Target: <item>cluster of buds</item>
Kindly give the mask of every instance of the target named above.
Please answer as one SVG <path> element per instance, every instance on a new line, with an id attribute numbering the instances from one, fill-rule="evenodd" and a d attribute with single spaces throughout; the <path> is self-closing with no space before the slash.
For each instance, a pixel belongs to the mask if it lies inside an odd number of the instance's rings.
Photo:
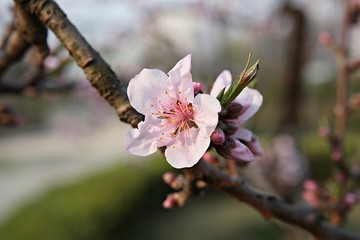
<path id="1" fill-rule="evenodd" d="M 167 172 L 163 174 L 163 181 L 168 185 L 175 190 L 179 190 L 183 188 L 185 180 L 183 175 L 174 173 L 172 172 Z"/>
<path id="2" fill-rule="evenodd" d="M 318 184 L 314 181 L 312 180 L 306 180 L 303 182 L 303 186 L 304 190 L 302 194 L 303 199 L 311 205 L 311 206 L 322 209 L 327 209 L 329 206 L 331 199 L 329 190 L 325 187 Z"/>
<path id="3" fill-rule="evenodd" d="M 342 160 L 343 156 L 343 154 L 340 147 L 340 143 L 338 138 L 333 134 L 331 132 L 328 126 L 320 126 L 318 129 L 318 135 L 324 138 L 329 142 L 331 150 L 331 158 L 332 158 L 334 162 L 339 162 Z"/>
<path id="4" fill-rule="evenodd" d="M 180 190 L 183 188 L 185 181 L 184 176 L 180 174 L 178 174 L 171 172 L 167 172 L 163 174 L 163 181 L 173 189 L 176 190 Z M 183 201 L 182 200 L 180 192 L 177 192 L 168 194 L 163 203 L 163 207 L 167 209 L 169 209 L 175 207 L 182 206 Z"/>
<path id="5" fill-rule="evenodd" d="M 200 191 L 207 187 L 207 183 L 201 179 L 196 179 L 186 180 L 184 175 L 171 172 L 167 172 L 163 174 L 163 181 L 173 189 L 178 192 L 169 193 L 163 203 L 163 207 L 167 209 L 175 207 L 180 207 L 184 205 L 191 195 L 197 195 L 202 192 Z"/>
<path id="6" fill-rule="evenodd" d="M 244 113 L 244 109 L 245 110 L 241 104 L 234 102 L 232 102 L 224 109 L 219 113 L 219 122 L 216 128 L 211 137 L 212 144 L 220 155 L 227 159 L 230 159 L 239 162 L 245 163 L 253 160 L 255 156 L 262 154 L 262 149 L 260 144 L 257 140 L 256 136 L 249 131 L 242 128 L 237 124 L 237 120 L 240 115 Z M 247 137 L 244 138 L 242 137 L 243 133 L 246 133 Z M 249 140 L 251 141 L 246 141 L 245 139 Z"/>

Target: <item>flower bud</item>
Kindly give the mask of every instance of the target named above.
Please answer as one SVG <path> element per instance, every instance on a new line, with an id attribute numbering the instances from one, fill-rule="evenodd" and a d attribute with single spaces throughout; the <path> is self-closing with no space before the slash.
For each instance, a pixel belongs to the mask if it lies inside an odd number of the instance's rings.
<path id="1" fill-rule="evenodd" d="M 232 104 L 231 102 L 227 108 L 226 108 L 228 112 L 227 114 L 227 118 L 231 119 L 235 119 L 239 117 L 242 112 L 243 108 L 243 107 L 240 103 L 232 102 Z"/>
<path id="2" fill-rule="evenodd" d="M 226 125 L 224 121 L 219 120 L 218 123 L 217 128 L 221 128 L 219 129 L 224 130 L 226 129 Z"/>
<path id="3" fill-rule="evenodd" d="M 211 136 L 211 140 L 212 144 L 217 145 L 222 145 L 224 143 L 225 139 L 225 133 L 220 128 L 216 128 L 212 134 Z"/>
<path id="4" fill-rule="evenodd" d="M 171 172 L 167 172 L 163 174 L 163 181 L 167 184 L 172 188 L 176 190 L 178 190 L 182 188 L 184 184 L 184 177 L 181 175 Z"/>
<path id="5" fill-rule="evenodd" d="M 255 156 L 259 156 L 263 155 L 263 149 L 258 139 L 255 135 L 253 135 L 251 140 L 248 144 L 247 142 L 246 145 Z"/>
<path id="6" fill-rule="evenodd" d="M 228 159 L 229 159 L 240 162 L 249 162 L 253 160 L 254 160 L 254 156 L 252 152 L 242 143 L 237 139 L 231 137 L 227 137 L 223 145 L 216 148 L 217 152 L 222 156 Z"/>
<path id="7" fill-rule="evenodd" d="M 179 206 L 179 203 L 177 199 L 174 194 L 175 193 L 170 193 L 172 194 L 168 194 L 162 205 L 164 207 L 162 208 L 168 209 Z"/>
<path id="8" fill-rule="evenodd" d="M 321 205 L 321 203 L 318 197 L 317 197 L 315 192 L 311 191 L 304 191 L 302 194 L 302 198 L 312 206 L 315 207 L 320 207 Z"/>
<path id="9" fill-rule="evenodd" d="M 163 174 L 163 180 L 166 184 L 171 185 L 172 182 L 176 179 L 178 175 L 175 173 L 171 172 L 167 172 Z"/>
<path id="10" fill-rule="evenodd" d="M 222 109 L 220 113 L 219 111 L 219 119 L 226 119 L 228 114 L 228 110 L 225 108 L 226 109 Z"/>
<path id="11" fill-rule="evenodd" d="M 227 135 L 231 135 L 235 134 L 235 133 L 238 129 L 238 124 L 234 121 L 230 120 L 226 120 L 225 122 L 224 120 L 225 125 L 224 129 L 224 133 Z"/>
<path id="12" fill-rule="evenodd" d="M 318 189 L 318 186 L 316 182 L 312 180 L 305 180 L 303 183 L 303 188 L 308 191 L 314 191 Z"/>
<path id="13" fill-rule="evenodd" d="M 194 94 L 195 95 L 200 94 L 198 93 L 203 93 L 202 87 L 202 83 L 198 82 L 193 82 Z"/>
<path id="14" fill-rule="evenodd" d="M 206 152 L 203 156 L 202 159 L 207 162 L 211 164 L 216 165 L 220 163 L 220 161 L 219 157 L 218 157 L 214 154 L 210 152 Z"/>
<path id="15" fill-rule="evenodd" d="M 349 192 L 351 193 L 347 193 L 344 200 L 345 205 L 350 208 L 354 206 L 359 200 L 359 196 L 355 193 Z"/>

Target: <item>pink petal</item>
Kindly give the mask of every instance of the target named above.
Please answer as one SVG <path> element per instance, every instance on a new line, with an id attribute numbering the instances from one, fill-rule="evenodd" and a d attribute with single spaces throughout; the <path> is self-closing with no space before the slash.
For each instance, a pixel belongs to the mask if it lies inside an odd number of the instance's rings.
<path id="1" fill-rule="evenodd" d="M 216 97 L 220 93 L 222 89 L 230 86 L 232 79 L 232 77 L 230 71 L 226 70 L 223 70 L 217 78 L 214 83 L 212 89 L 210 93 L 211 96 Z"/>
<path id="2" fill-rule="evenodd" d="M 143 69 L 140 73 L 130 80 L 128 87 L 127 92 L 131 106 L 137 111 L 142 114 L 148 115 L 160 108 L 158 101 L 154 98 L 164 98 L 165 93 L 167 89 L 168 81 L 168 76 L 163 72 L 159 70 L 155 69 Z"/>
<path id="3" fill-rule="evenodd" d="M 161 135 L 161 129 L 157 126 L 161 126 L 162 119 L 156 118 L 151 115 L 147 115 L 144 122 L 139 123 L 138 129 L 133 129 L 129 131 L 125 139 L 125 149 L 132 154 L 140 156 L 146 156 L 151 154 L 155 152 L 158 147 L 164 146 L 171 141 L 171 138 Z"/>
<path id="4" fill-rule="evenodd" d="M 200 129 L 201 133 L 205 136 L 210 137 L 210 136 L 215 129 L 216 126 L 218 122 L 218 114 L 221 110 L 221 106 L 219 102 L 216 98 L 206 94 L 198 94 L 194 99 L 193 105 L 194 105 L 195 110 L 195 114 L 194 118 L 195 122 Z"/>
<path id="5" fill-rule="evenodd" d="M 239 95 L 234 101 L 242 105 L 244 110 L 244 111 L 238 118 L 238 122 L 240 125 L 242 124 L 254 115 L 258 110 L 262 104 L 263 98 L 261 94 L 255 89 L 252 89 L 248 87 L 245 87 Z"/>
<path id="6" fill-rule="evenodd" d="M 166 159 L 171 166 L 178 169 L 183 168 L 188 168 L 194 166 L 200 159 L 203 156 L 210 144 L 210 138 L 202 135 L 199 131 L 193 128 L 190 133 L 190 137 L 184 137 L 175 143 L 167 147 L 165 151 L 165 155 Z M 185 143 L 186 140 L 186 145 Z"/>

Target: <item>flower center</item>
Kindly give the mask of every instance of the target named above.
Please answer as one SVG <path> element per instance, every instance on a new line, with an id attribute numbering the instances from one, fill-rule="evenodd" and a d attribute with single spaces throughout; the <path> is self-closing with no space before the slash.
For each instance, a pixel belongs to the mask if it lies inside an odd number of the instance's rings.
<path id="1" fill-rule="evenodd" d="M 170 127 L 172 130 L 172 134 L 176 134 L 185 130 L 189 130 L 193 127 L 198 128 L 194 120 L 194 109 L 192 103 L 187 103 L 177 100 L 177 101 L 172 103 L 172 104 L 166 106 L 166 110 L 161 110 L 155 113 L 156 116 L 163 119 L 167 120 L 165 124 L 161 126 L 167 128 Z"/>

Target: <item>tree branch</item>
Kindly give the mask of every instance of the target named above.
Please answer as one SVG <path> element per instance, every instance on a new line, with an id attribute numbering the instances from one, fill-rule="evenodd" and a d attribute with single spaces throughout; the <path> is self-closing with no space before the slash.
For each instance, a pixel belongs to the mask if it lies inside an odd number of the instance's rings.
<path id="1" fill-rule="evenodd" d="M 52 30 L 77 63 L 79 67 L 81 67 L 90 83 L 97 89 L 100 94 L 111 106 L 115 108 L 120 120 L 130 124 L 134 127 L 143 119 L 143 116 L 135 111 L 130 105 L 127 97 L 125 84 L 119 81 L 117 77 L 108 64 L 103 59 L 90 45 L 71 22 L 67 18 L 65 14 L 55 2 L 50 0 L 14 0 L 16 3 L 21 4 L 31 13 L 38 17 L 42 24 Z"/>
<path id="2" fill-rule="evenodd" d="M 227 193 L 235 198 L 252 206 L 256 209 L 260 211 L 265 218 L 274 217 L 285 222 L 298 226 L 308 231 L 318 238 L 320 239 L 335 240 L 360 239 L 360 236 L 329 224 L 325 222 L 323 214 L 317 209 L 309 207 L 293 206 L 281 200 L 274 196 L 264 194 L 251 187 L 247 182 L 240 178 L 234 178 L 223 171 L 203 161 L 201 161 L 192 168 L 192 173 L 197 176 L 202 176 L 210 185 Z"/>

